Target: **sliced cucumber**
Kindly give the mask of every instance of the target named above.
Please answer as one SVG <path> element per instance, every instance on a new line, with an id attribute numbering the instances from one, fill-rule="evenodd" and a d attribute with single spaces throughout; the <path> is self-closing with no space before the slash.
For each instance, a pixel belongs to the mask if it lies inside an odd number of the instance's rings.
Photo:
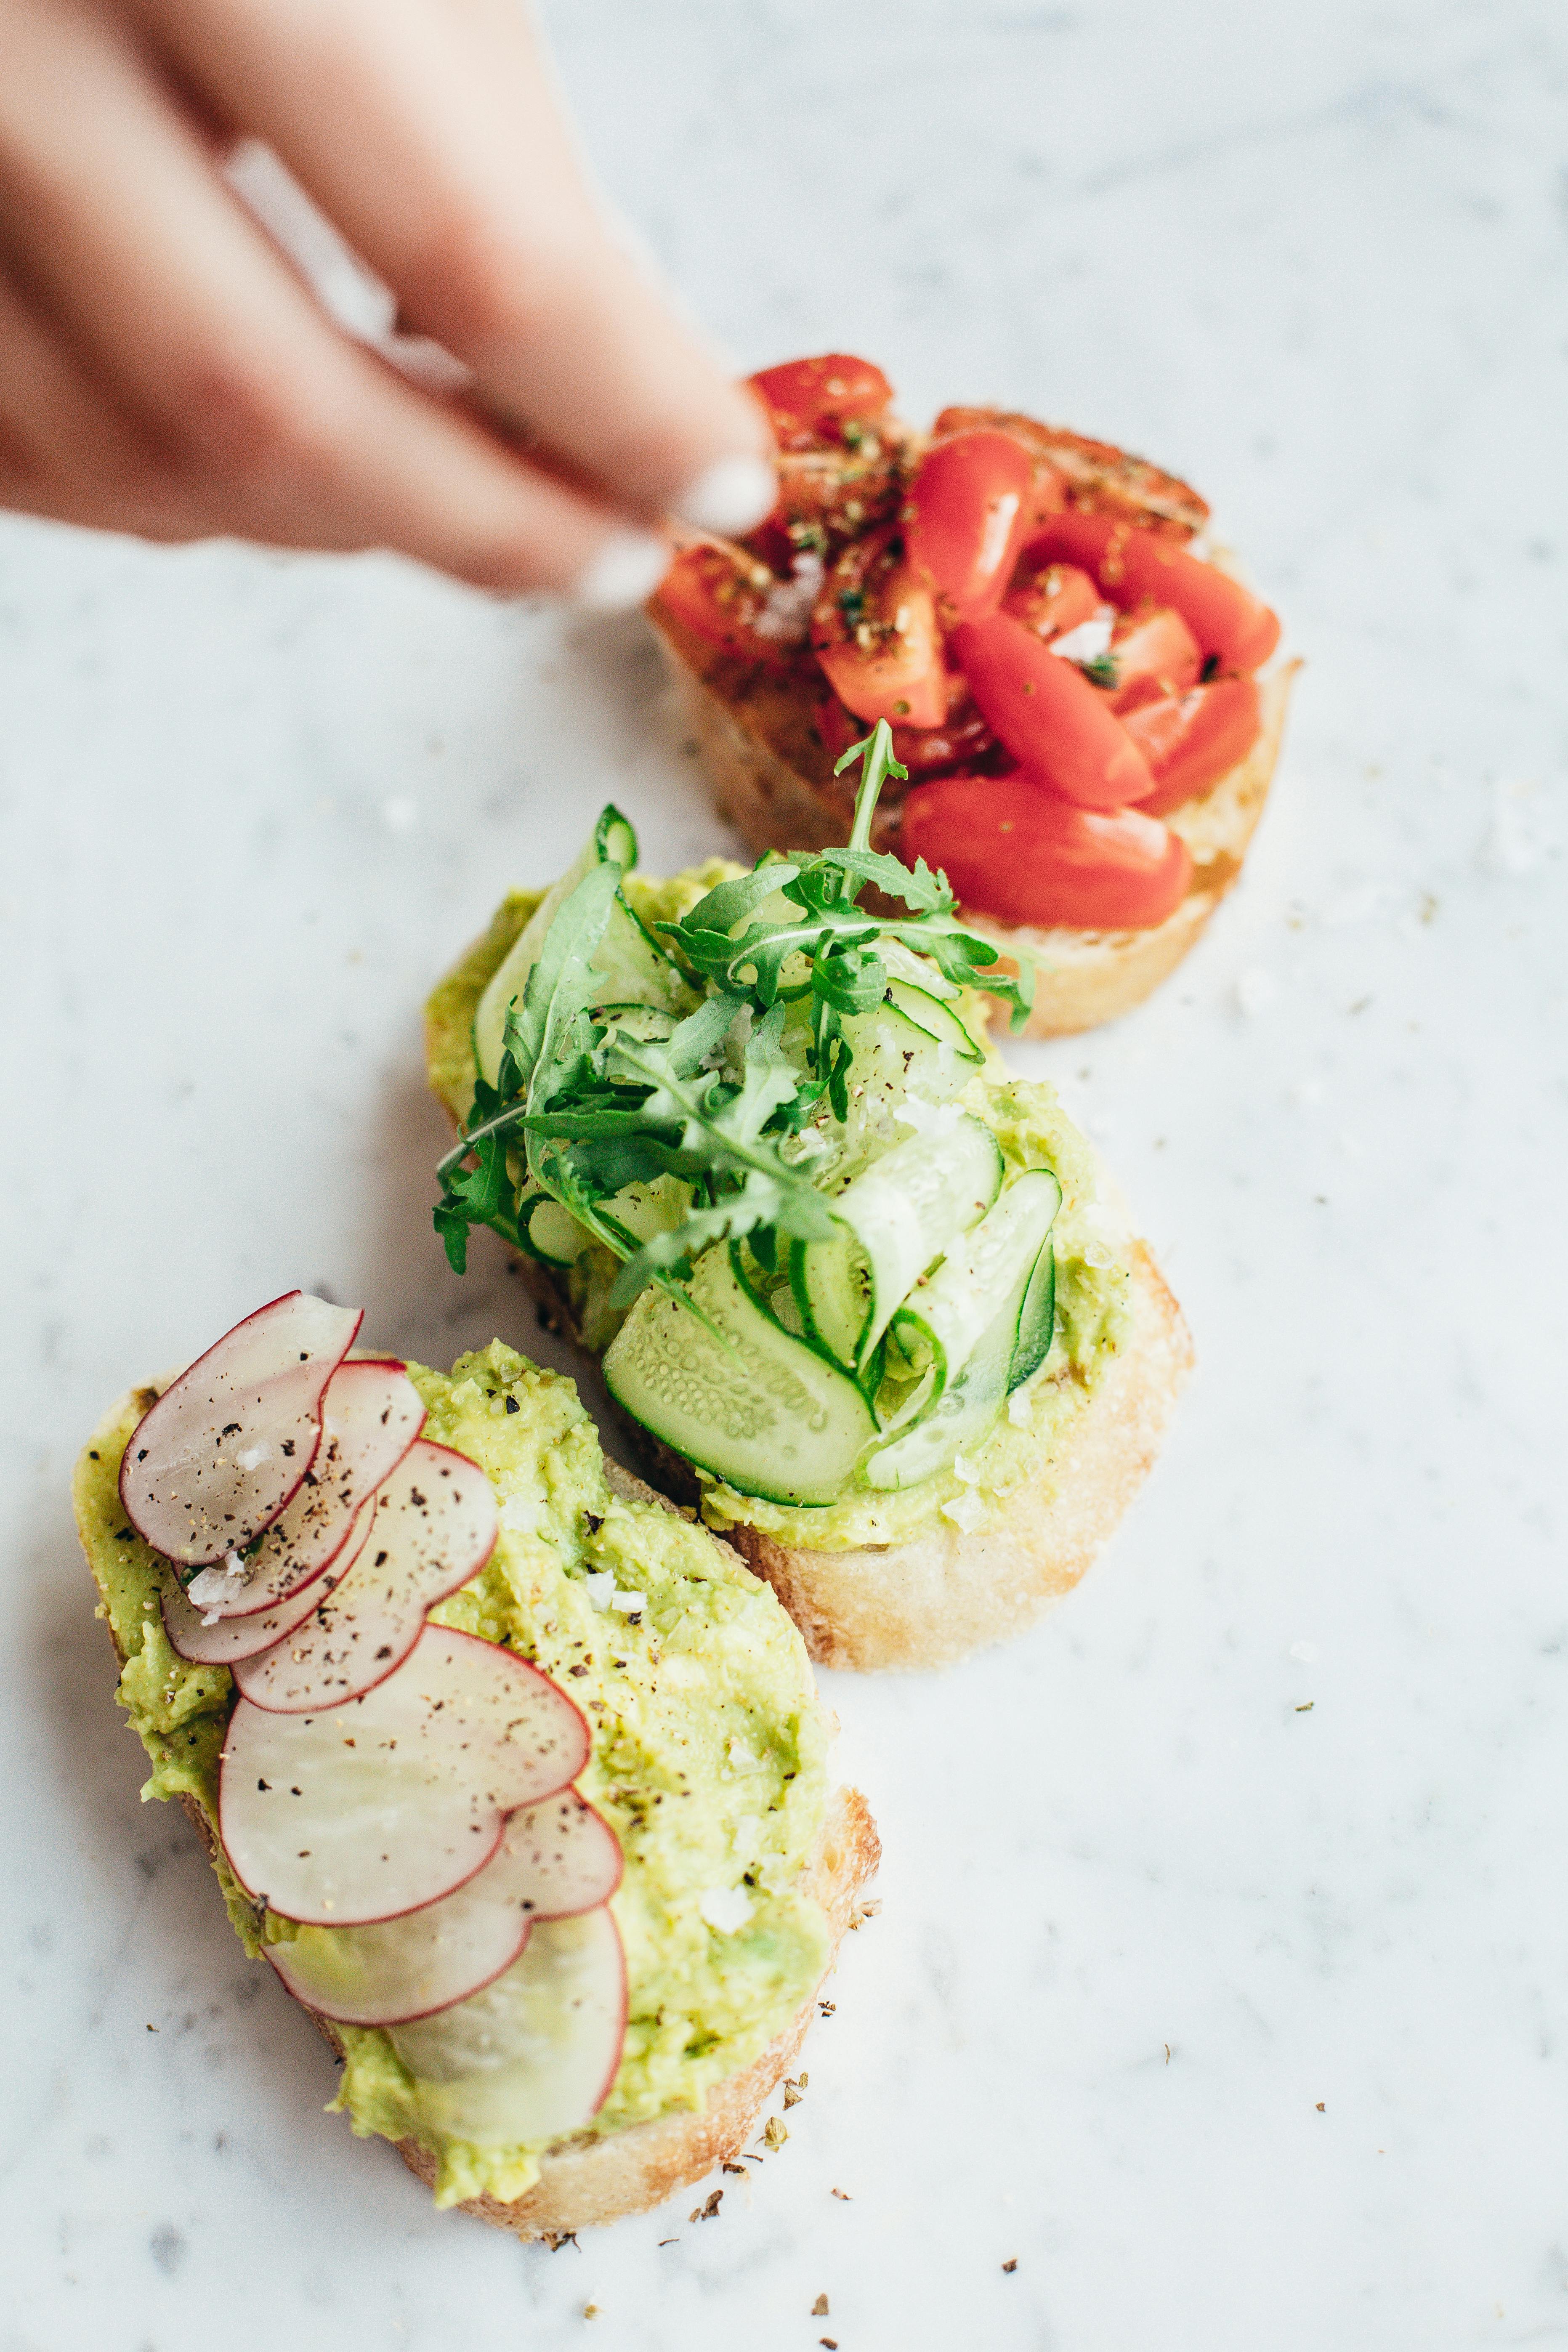
<path id="1" fill-rule="evenodd" d="M 962 1373 L 942 1394 L 931 1410 L 911 1428 L 868 1457 L 863 1474 L 868 1486 L 892 1490 L 915 1485 L 949 1466 L 963 1446 L 984 1433 L 996 1419 L 1007 1394 L 1007 1374 L 1015 1337 L 1018 1301 L 1016 1297 L 997 1317 L 973 1352 Z"/>
<path id="2" fill-rule="evenodd" d="M 809 1328 L 842 1361 L 864 1368 L 882 1334 L 920 1276 L 986 1212 L 1000 1190 L 1004 1161 L 995 1138 L 981 1120 L 963 1115 L 945 1135 L 917 1136 L 891 1149 L 829 1203 L 858 1246 L 858 1258 L 847 1259 L 840 1239 L 795 1245 L 792 1268 L 795 1291 Z M 866 1305 L 858 1331 L 852 1331 L 854 1287 L 850 1273 L 857 1263 L 863 1268 Z"/>
<path id="3" fill-rule="evenodd" d="M 887 1489 L 910 1486 L 948 1466 L 962 1449 L 991 1428 L 1010 1390 L 1040 1363 L 1048 1344 L 1055 1265 L 1050 1232 L 1060 1201 L 1060 1186 L 1047 1171 L 1030 1171 L 1018 1178 L 987 1216 L 897 1318 L 897 1336 L 909 1360 L 925 1364 L 939 1390 L 917 1420 L 868 1459 L 864 1473 L 868 1485 Z"/>
<path id="4" fill-rule="evenodd" d="M 1047 1244 L 1040 1253 L 1023 1303 L 1007 1383 L 1009 1393 L 1032 1378 L 1049 1354 L 1054 1336 L 1056 1271 L 1055 1247 Z"/>
<path id="5" fill-rule="evenodd" d="M 626 820 L 607 807 L 578 859 L 547 893 L 483 992 L 474 1019 L 474 1055 L 479 1073 L 493 1086 L 500 1069 L 507 1014 L 513 1003 L 521 1001 L 526 983 L 554 918 L 574 889 L 595 866 L 611 863 L 628 872 L 637 857 L 636 835 Z M 678 1014 L 689 1009 L 696 1001 L 687 982 L 619 891 L 595 959 L 595 969 L 605 975 L 604 1002 L 647 1003 Z"/>
<path id="6" fill-rule="evenodd" d="M 570 1266 L 590 1244 L 590 1236 L 569 1212 L 547 1192 L 538 1191 L 524 1203 L 519 1218 L 520 1241 L 526 1255 L 547 1265 L 562 1268 Z"/>
<path id="7" fill-rule="evenodd" d="M 949 1045 L 961 1061 L 974 1068 L 984 1061 L 984 1050 L 956 1012 L 929 991 L 895 978 L 889 982 L 888 1000 L 895 1008 L 926 1032 L 939 1045 Z"/>
<path id="8" fill-rule="evenodd" d="M 810 1343 L 785 1331 L 756 1297 L 742 1276 L 737 1244 L 710 1248 L 698 1262 L 689 1286 L 696 1314 L 681 1297 L 651 1286 L 640 1294 L 604 1359 L 605 1385 L 624 1412 L 689 1460 L 744 1492 L 791 1505 L 830 1504 L 842 1491 L 877 1424 L 859 1386 Z"/>
<path id="9" fill-rule="evenodd" d="M 607 1220 L 618 1224 L 637 1246 L 680 1223 L 689 1204 L 689 1187 L 666 1173 L 652 1180 L 631 1184 L 598 1202 L 598 1208 Z M 593 1243 L 593 1237 L 565 1206 L 547 1192 L 537 1192 L 525 1202 L 520 1220 L 520 1235 L 525 1254 L 557 1269 L 571 1266 Z"/>
<path id="10" fill-rule="evenodd" d="M 999 1302 L 1020 1297 L 1015 1339 L 1023 1340 L 1023 1306 L 1029 1293 L 1019 1288 L 1031 1278 L 1060 1205 L 1061 1189 L 1054 1174 L 1036 1170 L 1020 1175 L 983 1219 L 952 1248 L 934 1275 L 912 1293 L 894 1317 L 894 1336 L 903 1357 L 915 1370 L 933 1370 L 940 1392 L 953 1384 L 994 1318 Z"/>

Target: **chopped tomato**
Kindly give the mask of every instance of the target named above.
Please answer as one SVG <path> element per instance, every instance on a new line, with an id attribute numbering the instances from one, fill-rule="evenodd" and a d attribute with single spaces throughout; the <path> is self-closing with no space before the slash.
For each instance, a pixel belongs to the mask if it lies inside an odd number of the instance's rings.
<path id="1" fill-rule="evenodd" d="M 829 571 L 814 609 L 811 637 L 819 663 L 840 700 L 862 720 L 904 721 L 915 728 L 935 727 L 947 714 L 947 684 L 933 597 L 910 565 L 900 530 L 886 530 L 847 546 Z"/>
<path id="2" fill-rule="evenodd" d="M 852 438 L 843 428 L 879 418 L 890 404 L 893 390 L 883 373 L 871 363 L 847 354 L 828 354 L 781 364 L 754 374 L 748 380 L 767 410 L 780 450 L 803 448 L 822 438 Z"/>
<path id="3" fill-rule="evenodd" d="M 1250 677 L 1235 677 L 1196 686 L 1186 693 L 1150 702 L 1124 718 L 1123 724 L 1146 758 L 1154 779 L 1154 790 L 1139 805 L 1150 814 L 1160 814 L 1207 789 L 1247 755 L 1258 737 L 1261 721 L 1257 684 Z"/>
<path id="4" fill-rule="evenodd" d="M 1120 806 L 1143 799 L 1154 784 L 1142 755 L 1099 692 L 1072 662 L 1052 653 L 1021 620 L 999 611 L 980 621 L 963 623 L 952 633 L 952 650 L 968 682 L 974 701 L 994 731 L 1032 778 L 1066 799 L 1100 809 Z"/>
<path id="5" fill-rule="evenodd" d="M 1107 515 L 1072 511 L 1051 520 L 1026 551 L 1031 556 L 1079 565 L 1092 573 L 1104 595 L 1127 610 L 1145 600 L 1177 611 L 1193 632 L 1205 657 L 1215 657 L 1225 668 L 1249 672 L 1267 659 L 1279 643 L 1279 625 L 1275 614 L 1241 585 L 1211 564 L 1199 561 L 1164 536 Z"/>
<path id="6" fill-rule="evenodd" d="M 921 460 L 910 488 L 906 509 L 908 547 L 911 561 L 952 615 L 974 618 L 998 603 L 1011 575 L 1019 538 L 1031 522 L 1032 468 L 1027 454 L 1013 437 L 997 432 L 973 432 L 935 443 Z"/>
<path id="7" fill-rule="evenodd" d="M 790 666 L 795 648 L 786 635 L 772 629 L 768 598 L 778 584 L 767 567 L 724 542 L 707 540 L 685 548 L 676 558 L 647 609 L 730 655 L 783 668 Z"/>
<path id="8" fill-rule="evenodd" d="M 1161 694 L 1179 696 L 1198 682 L 1204 659 L 1195 636 L 1179 613 L 1169 607 L 1153 607 L 1121 616 L 1112 631 L 1110 656 L 1117 677 L 1111 705 L 1120 716 Z"/>
<path id="9" fill-rule="evenodd" d="M 1156 819 L 1136 809 L 1095 810 L 1074 805 L 1042 793 L 1026 779 L 957 776 L 912 789 L 903 805 L 899 854 L 910 864 L 919 857 L 945 871 L 963 908 L 1014 924 L 1111 930 L 1153 928 L 1173 913 L 1187 891 L 1193 867 L 1185 845 Z"/>
<path id="10" fill-rule="evenodd" d="M 777 463 L 779 494 L 773 519 L 800 543 L 825 545 L 829 537 L 847 538 L 891 518 L 901 501 L 903 485 L 896 451 L 878 449 L 874 454 L 831 447 L 784 455 Z"/>
<path id="11" fill-rule="evenodd" d="M 1102 600 L 1089 574 L 1073 566 L 1048 562 L 1031 572 L 1024 570 L 1004 600 L 1003 607 L 1045 640 L 1075 628 L 1094 616 Z"/>
<path id="12" fill-rule="evenodd" d="M 971 698 L 961 674 L 951 672 L 947 683 L 948 709 L 944 719 L 930 729 L 898 722 L 890 724 L 893 756 L 914 782 L 972 768 L 1005 756 Z M 825 697 L 817 710 L 818 730 L 832 758 L 836 760 L 865 731 L 864 725 L 833 694 Z M 895 779 L 884 787 L 880 805 L 890 806 L 900 788 Z"/>

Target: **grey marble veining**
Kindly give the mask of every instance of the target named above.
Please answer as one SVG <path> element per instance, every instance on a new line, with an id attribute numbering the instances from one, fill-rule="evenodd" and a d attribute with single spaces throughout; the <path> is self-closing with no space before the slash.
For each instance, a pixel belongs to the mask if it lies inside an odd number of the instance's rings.
<path id="1" fill-rule="evenodd" d="M 913 413 L 994 395 L 1141 446 L 1200 483 L 1308 658 L 1276 799 L 1238 893 L 1171 987 L 1116 1029 L 1016 1055 L 1058 1082 L 1137 1204 L 1195 1330 L 1201 1369 L 1158 1474 L 1096 1574 L 1040 1629 L 944 1676 L 830 1685 L 887 1846 L 882 1916 L 849 1942 L 784 2147 L 695 2226 L 696 2196 L 552 2255 L 437 2214 L 390 2152 L 322 2115 L 332 2067 L 309 2024 L 237 1950 L 184 1819 L 147 1807 L 71 1537 L 64 1486 L 76 1444 L 111 1395 L 294 1280 L 366 1302 L 375 1339 L 438 1360 L 500 1329 L 557 1360 L 490 1251 L 458 1286 L 428 1232 L 429 1168 L 442 1134 L 419 1077 L 420 998 L 506 884 L 551 875 L 607 793 L 633 814 L 656 870 L 718 840 L 640 629 L 496 605 L 388 562 L 299 562 L 223 547 L 159 553 L 13 520 L 0 524 L 0 782 L 5 1087 L 6 1938 L 5 2352 L 160 2352 L 237 2325 L 308 2352 L 347 2344 L 471 2352 L 584 2340 L 609 2352 L 994 2346 L 1000 2352 L 1448 2352 L 1568 2341 L 1568 1604 L 1563 1539 L 1564 854 L 1568 44 L 1551 5 L 1118 7 L 580 1 L 546 11 L 586 141 L 612 194 L 740 364 L 837 345 L 881 359 Z"/>

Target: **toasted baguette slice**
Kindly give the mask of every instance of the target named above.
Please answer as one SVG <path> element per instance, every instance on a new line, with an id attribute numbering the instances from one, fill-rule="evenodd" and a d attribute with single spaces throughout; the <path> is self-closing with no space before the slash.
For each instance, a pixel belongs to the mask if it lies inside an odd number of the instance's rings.
<path id="1" fill-rule="evenodd" d="M 1082 1032 L 1129 1012 L 1165 979 L 1200 938 L 1215 908 L 1240 874 L 1243 858 L 1263 811 L 1279 751 L 1289 689 L 1300 663 L 1288 662 L 1259 682 L 1264 723 L 1247 757 L 1208 791 L 1167 813 L 1164 821 L 1186 841 L 1194 860 L 1193 882 L 1184 901 L 1164 922 L 1150 929 L 1106 932 L 1011 927 L 984 916 L 966 916 L 974 929 L 1037 960 L 1037 987 L 1026 1034 L 1049 1036 Z M 847 837 L 848 813 L 842 792 L 817 780 L 803 743 L 800 716 L 776 682 L 749 679 L 736 664 L 721 665 L 707 677 L 696 643 L 655 620 L 671 679 L 679 727 L 700 749 L 721 810 L 754 854 L 837 845 Z M 898 850 L 896 822 L 878 833 L 877 846 Z"/>
<path id="2" fill-rule="evenodd" d="M 710 2087 L 700 2110 L 677 2110 L 602 2137 L 580 2133 L 555 2145 L 542 2158 L 541 2178 L 523 2197 L 507 2203 L 487 2194 L 462 2202 L 457 2209 L 526 2240 L 555 2239 L 650 2208 L 739 2154 L 765 2100 L 791 2064 L 812 2020 L 820 1985 L 752 2064 Z M 833 1945 L 825 1980 L 846 1931 L 858 1922 L 856 1897 L 877 1872 L 881 1852 L 874 1822 L 860 1791 L 842 1786 L 831 1795 L 808 1879 L 810 1892 L 829 1919 Z M 614 1493 L 674 1510 L 668 1500 L 606 1456 L 605 1479 Z M 135 1399 L 139 1413 L 165 1381 L 128 1394 L 107 1413 L 89 1444 L 111 1441 Z M 436 2183 L 437 2159 L 422 2143 L 408 2137 L 395 2144 L 406 2167 L 428 2186 Z M 179 1798 L 216 1865 L 219 1852 L 214 1825 L 194 1795 Z M 319 2032 L 340 2057 L 343 2047 L 332 2021 L 301 2002 Z M 90 1570 L 91 1553 L 79 1507 L 78 1525 Z M 111 1642 L 121 1670 L 127 1659 L 110 1625 Z"/>
<path id="3" fill-rule="evenodd" d="M 1128 1342 L 1031 1478 L 1008 1497 L 1002 1514 L 986 1527 L 968 1532 L 946 1518 L 912 1541 L 859 1549 L 794 1549 L 744 1524 L 726 1528 L 723 1536 L 773 1588 L 816 1664 L 861 1671 L 935 1667 L 1019 1632 L 1073 1588 L 1109 1538 L 1152 1465 L 1194 1358 L 1185 1322 L 1145 1243 L 1132 1247 L 1131 1328 Z M 690 1465 L 627 1420 L 627 1440 L 659 1487 L 690 1504 L 701 1491 Z M 583 1342 L 569 1304 L 538 1262 L 520 1257 L 518 1268 L 538 1302 L 546 1326 Z"/>

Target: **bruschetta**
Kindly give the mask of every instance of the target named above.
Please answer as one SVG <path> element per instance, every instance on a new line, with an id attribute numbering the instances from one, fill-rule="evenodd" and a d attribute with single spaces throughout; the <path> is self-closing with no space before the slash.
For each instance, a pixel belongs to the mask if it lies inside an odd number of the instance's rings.
<path id="1" fill-rule="evenodd" d="M 769 369 L 751 380 L 779 441 L 780 500 L 774 515 L 743 543 L 705 538 L 685 545 L 648 609 L 676 685 L 681 727 L 700 748 L 720 806 L 755 853 L 819 847 L 847 840 L 854 803 L 836 768 L 844 748 L 878 719 L 889 721 L 904 778 L 881 796 L 876 844 L 945 871 L 967 920 L 1038 973 L 1028 1026 L 1041 1035 L 1084 1030 L 1131 1009 L 1176 966 L 1236 879 L 1270 788 L 1295 663 L 1276 659 L 1280 626 L 1211 546 L 1206 503 L 1183 481 L 1110 446 L 1006 410 L 952 406 L 922 435 L 896 417 L 887 377 L 867 362 L 835 354 Z"/>

